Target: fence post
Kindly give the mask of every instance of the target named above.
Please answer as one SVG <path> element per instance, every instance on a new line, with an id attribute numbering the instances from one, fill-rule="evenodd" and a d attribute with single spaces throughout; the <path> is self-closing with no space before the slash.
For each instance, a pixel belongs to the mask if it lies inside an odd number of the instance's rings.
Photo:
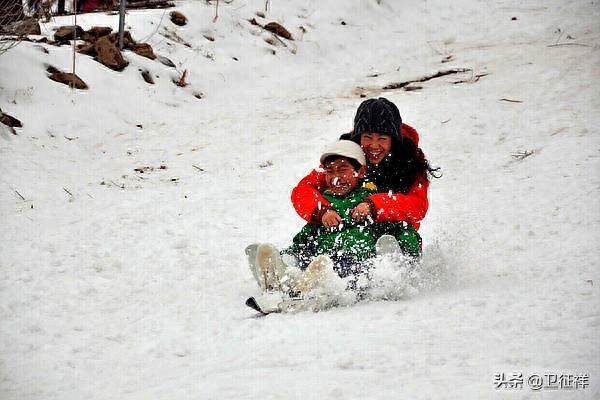
<path id="1" fill-rule="evenodd" d="M 119 24 L 119 49 L 122 50 L 123 48 L 124 28 L 125 20 L 126 0 L 120 0 Z"/>

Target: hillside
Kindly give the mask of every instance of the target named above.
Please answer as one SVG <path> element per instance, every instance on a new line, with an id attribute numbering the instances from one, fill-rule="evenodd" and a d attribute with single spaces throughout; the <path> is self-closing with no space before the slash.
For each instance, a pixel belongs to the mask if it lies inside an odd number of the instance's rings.
<path id="1" fill-rule="evenodd" d="M 90 88 L 78 91 L 48 79 L 47 65 L 70 72 L 73 48 L 25 41 L 0 56 L 0 109 L 23 122 L 14 135 L 0 123 L 0 399 L 375 399 L 600 398 L 600 173 L 600 4 L 596 1 L 470 1 L 459 4 L 437 0 L 409 4 L 389 1 L 272 1 L 266 13 L 264 0 L 220 2 L 217 20 L 213 3 L 183 0 L 175 5 L 189 20 L 182 28 L 169 21 L 169 10 L 129 10 L 126 25 L 135 40 L 149 43 L 156 53 L 173 61 L 175 69 L 125 50 L 128 65 L 120 73 L 78 53 L 75 70 Z M 422 147 L 431 163 L 442 168 L 444 177 L 431 181 L 429 213 L 422 224 L 426 268 L 441 268 L 437 287 L 408 294 L 398 301 L 374 301 L 323 311 L 258 317 L 242 303 L 256 289 L 242 250 L 251 242 L 271 242 L 283 248 L 303 225 L 288 201 L 291 188 L 314 167 L 324 146 L 349 129 L 361 97 L 385 96 L 399 106 L 404 121 L 419 130 Z M 517 389 L 495 388 L 495 374 L 588 374 L 590 384 L 576 389 Z M 76 17 L 84 30 L 97 26 L 118 27 L 118 15 L 91 13 Z M 289 30 L 295 40 L 280 39 L 250 22 L 253 18 L 262 25 L 275 20 Z M 72 23 L 72 17 L 58 17 L 41 26 L 43 37 L 52 38 L 55 28 Z M 433 76 L 444 75 L 408 85 L 411 90 L 382 88 Z M 140 73 L 147 69 L 156 83 L 146 84 Z M 186 87 L 175 85 L 185 70 Z"/>

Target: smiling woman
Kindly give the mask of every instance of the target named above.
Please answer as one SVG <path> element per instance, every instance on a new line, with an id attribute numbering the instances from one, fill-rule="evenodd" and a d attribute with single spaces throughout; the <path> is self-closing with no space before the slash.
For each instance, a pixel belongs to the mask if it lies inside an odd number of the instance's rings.
<path id="1" fill-rule="evenodd" d="M 378 165 L 388 154 L 389 156 L 392 146 L 392 140 L 391 136 L 374 132 L 364 132 L 360 137 L 360 144 L 370 164 Z"/>

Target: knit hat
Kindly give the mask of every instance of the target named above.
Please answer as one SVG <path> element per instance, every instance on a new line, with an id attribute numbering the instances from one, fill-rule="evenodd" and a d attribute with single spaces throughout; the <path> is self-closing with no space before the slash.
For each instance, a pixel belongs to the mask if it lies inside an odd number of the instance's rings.
<path id="1" fill-rule="evenodd" d="M 361 147 L 356 143 L 352 141 L 348 140 L 340 140 L 333 143 L 326 148 L 325 152 L 321 155 L 320 160 L 321 164 L 324 164 L 325 160 L 329 157 L 334 156 L 341 156 L 352 159 L 358 162 L 362 166 L 366 165 L 366 161 L 364 153 Z"/>
<path id="2" fill-rule="evenodd" d="M 362 133 L 367 132 L 390 135 L 394 139 L 401 140 L 400 128 L 402 121 L 399 111 L 395 104 L 385 98 L 381 97 L 376 99 L 369 99 L 362 102 L 357 110 L 354 121 L 354 129 L 352 133 L 352 139 L 355 140 L 359 138 Z"/>

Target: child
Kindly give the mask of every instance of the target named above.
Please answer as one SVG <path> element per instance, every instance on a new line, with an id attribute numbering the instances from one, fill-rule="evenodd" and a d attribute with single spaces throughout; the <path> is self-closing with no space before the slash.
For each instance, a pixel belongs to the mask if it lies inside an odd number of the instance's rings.
<path id="1" fill-rule="evenodd" d="M 377 190 L 372 183 L 362 185 L 366 169 L 366 160 L 363 151 L 359 145 L 349 140 L 341 140 L 331 145 L 319 158 L 325 174 L 325 181 L 327 188 L 322 194 L 331 205 L 322 213 L 321 224 L 307 224 L 293 239 L 293 244 L 281 253 L 292 256 L 299 269 L 289 268 L 284 263 L 278 250 L 269 244 L 248 247 L 246 251 L 250 258 L 251 269 L 261 288 L 266 291 L 277 289 L 287 292 L 305 292 L 313 289 L 332 264 L 333 270 L 342 278 L 352 276 L 356 278 L 368 270 L 370 261 L 376 254 L 377 239 L 383 234 L 391 234 L 398 239 L 400 249 L 406 254 L 419 256 L 421 239 L 412 225 L 399 223 L 389 224 L 373 224 L 373 217 L 355 215 L 364 201 Z"/>

